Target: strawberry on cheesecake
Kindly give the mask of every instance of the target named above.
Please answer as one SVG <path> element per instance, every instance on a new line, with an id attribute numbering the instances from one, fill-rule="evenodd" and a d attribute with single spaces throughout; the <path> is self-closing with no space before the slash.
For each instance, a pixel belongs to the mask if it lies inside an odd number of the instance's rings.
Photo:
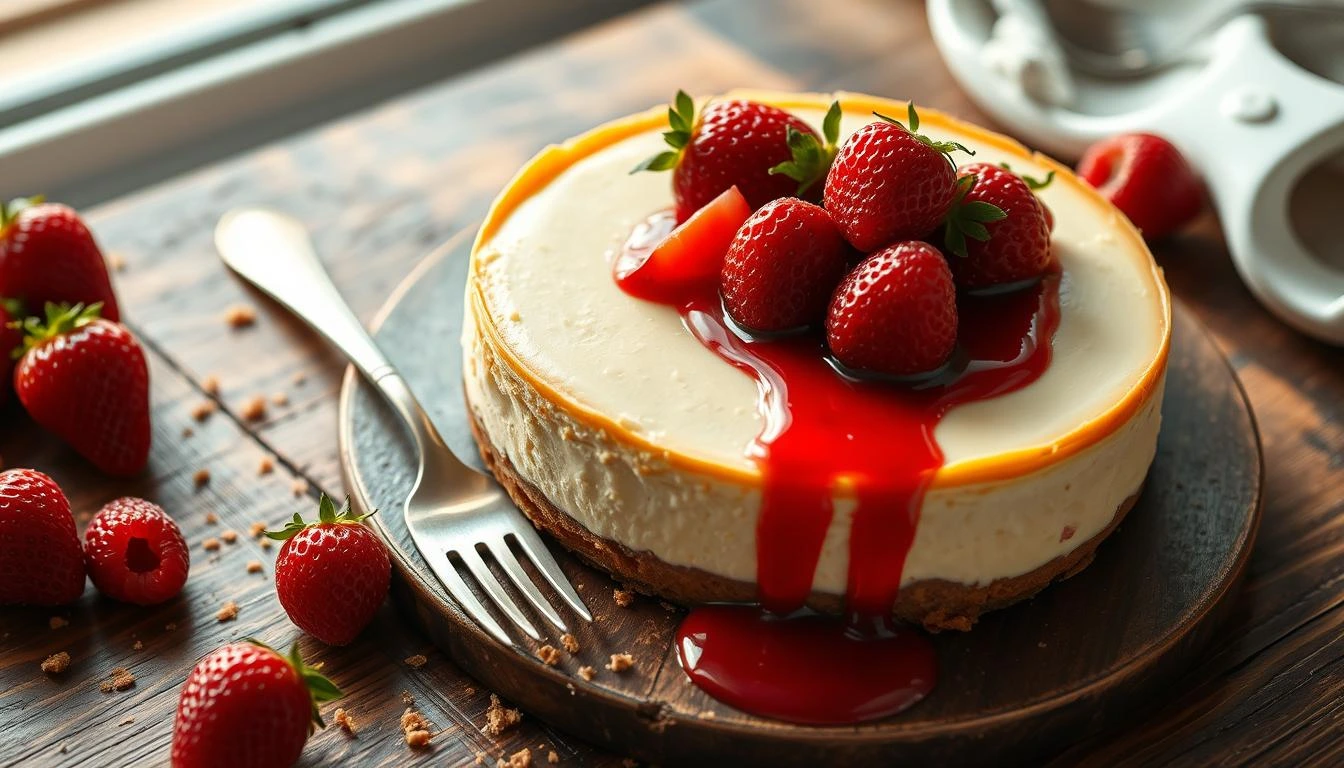
<path id="1" fill-rule="evenodd" d="M 862 95 L 740 93 L 696 105 L 689 98 L 605 125 L 534 157 L 495 201 L 473 248 L 464 321 L 465 389 L 480 446 L 492 470 L 536 524 L 622 582 L 681 603 L 752 602 L 784 615 L 805 604 L 825 612 L 894 616 L 935 629 L 969 629 L 981 612 L 1011 604 L 1082 568 L 1137 498 L 1155 451 L 1170 330 L 1168 290 L 1140 236 L 1114 207 L 1065 168 L 994 134 L 928 110 Z"/>

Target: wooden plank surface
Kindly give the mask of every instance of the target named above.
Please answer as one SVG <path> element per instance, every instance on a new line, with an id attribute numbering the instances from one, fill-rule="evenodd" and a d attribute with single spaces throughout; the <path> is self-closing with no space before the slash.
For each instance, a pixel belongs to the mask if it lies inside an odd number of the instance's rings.
<path id="1" fill-rule="evenodd" d="M 216 526 L 244 531 L 254 519 L 272 523 L 301 506 L 289 490 L 296 477 L 328 492 L 341 492 L 335 437 L 336 395 L 343 366 L 309 334 L 225 273 L 209 240 L 217 216 L 236 204 L 266 204 L 296 214 L 308 225 L 338 284 L 362 318 L 368 319 L 404 274 L 434 245 L 474 221 L 516 168 L 538 148 L 610 118 L 662 102 L 678 87 L 705 94 L 737 87 L 858 90 L 903 97 L 991 126 L 956 87 L 932 46 L 920 4 L 865 0 L 711 0 L 687 5 L 662 5 L 102 207 L 90 215 L 99 238 L 128 263 L 116 279 L 130 323 L 152 349 L 156 428 L 154 461 L 144 477 L 126 482 L 104 480 L 22 420 L 0 433 L 0 454 L 9 465 L 33 465 L 50 472 L 70 491 L 77 512 L 88 514 L 114 496 L 136 492 L 160 502 L 179 520 L 193 546 L 193 573 L 182 599 L 155 611 L 116 606 L 90 592 L 67 612 L 71 626 L 51 631 L 48 611 L 0 611 L 0 766 L 164 763 L 177 691 L 193 661 L 226 639 L 254 634 L 282 645 L 301 635 L 284 617 L 267 580 L 243 572 L 248 558 L 270 559 L 248 540 L 222 550 L 214 562 L 198 545 Z M 1154 248 L 1176 293 L 1199 313 L 1243 377 L 1262 429 L 1267 473 L 1265 521 L 1237 612 L 1204 661 L 1163 701 L 1089 743 L 1063 745 L 1055 764 L 1332 764 L 1341 758 L 1344 596 L 1344 352 L 1303 339 L 1272 319 L 1241 287 L 1211 214 L 1190 231 Z M 531 719 L 496 740 L 481 733 L 489 696 L 388 609 L 374 628 L 347 650 L 303 644 L 343 686 L 361 729 L 353 740 L 332 728 L 312 739 L 304 763 L 401 764 L 469 765 L 481 751 L 491 760 L 524 747 L 557 752 L 562 765 L 619 765 L 622 759 L 550 731 Z M 396 726 L 403 689 L 442 731 L 428 754 L 411 753 Z M 222 410 L 188 440 L 180 437 L 208 374 L 220 377 Z M 245 397 L 283 392 L 290 400 L 257 425 L 236 416 Z M 139 680 L 129 692 L 100 694 L 95 682 L 117 665 L 130 667 Z M 221 318 L 229 306 L 242 303 L 258 308 L 258 325 L 230 333 Z M 74 666 L 58 679 L 36 670 L 42 657 L 68 649 Z M 237 622 L 217 624 L 213 612 L 229 598 L 243 606 Z M 280 459 L 275 475 L 257 478 L 256 463 L 267 452 Z M 214 474 L 210 485 L 196 492 L 190 476 L 203 466 Z M 418 671 L 401 662 L 417 652 L 429 658 Z"/>

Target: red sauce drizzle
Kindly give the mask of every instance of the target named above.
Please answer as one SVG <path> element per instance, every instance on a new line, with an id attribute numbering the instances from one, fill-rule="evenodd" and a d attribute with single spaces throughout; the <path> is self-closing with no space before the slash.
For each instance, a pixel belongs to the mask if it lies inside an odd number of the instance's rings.
<path id="1" fill-rule="evenodd" d="M 773 340 L 748 338 L 736 332 L 725 319 L 716 285 L 678 293 L 643 290 L 638 297 L 677 307 L 689 331 L 720 358 L 750 374 L 757 383 L 766 426 L 747 451 L 763 474 L 762 504 L 757 531 L 759 606 L 710 606 L 692 610 L 678 631 L 678 650 L 684 669 L 695 683 L 720 700 L 761 715 L 810 724 L 851 723 L 893 715 L 930 693 L 937 679 L 933 648 L 919 631 L 893 626 L 889 619 L 918 522 L 924 493 L 944 459 L 933 432 L 950 407 L 1011 393 L 1037 379 L 1051 363 L 1051 342 L 1060 320 L 1057 271 L 1028 288 L 994 296 L 960 296 L 958 349 L 947 369 L 931 381 L 910 385 L 849 379 L 832 367 L 818 333 Z M 846 601 L 849 622 L 801 614 L 831 521 L 836 487 L 846 487 L 857 503 L 852 515 Z M 618 260 L 642 259 L 672 225 L 671 213 L 659 213 L 638 228 Z"/>

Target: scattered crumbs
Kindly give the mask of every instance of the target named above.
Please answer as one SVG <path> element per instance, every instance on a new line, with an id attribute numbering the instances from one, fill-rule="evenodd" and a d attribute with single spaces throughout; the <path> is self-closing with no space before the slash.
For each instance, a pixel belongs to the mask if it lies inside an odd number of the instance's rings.
<path id="1" fill-rule="evenodd" d="M 271 549 L 273 543 L 271 539 L 267 538 L 263 538 L 259 541 L 259 545 L 262 549 L 267 550 Z"/>
<path id="2" fill-rule="evenodd" d="M 169 632 L 177 630 L 177 624 L 174 622 L 167 622 L 164 627 L 165 631 L 169 631 Z"/>
<path id="3" fill-rule="evenodd" d="M 258 475 L 263 476 L 271 474 L 274 470 L 275 466 L 273 457 L 268 456 L 260 458 L 257 469 Z"/>
<path id="4" fill-rule="evenodd" d="M 519 710 L 508 708 L 502 705 L 497 695 L 491 693 L 489 706 L 486 712 L 486 725 L 483 731 L 486 735 L 494 737 L 499 735 L 518 724 L 522 718 L 522 714 Z"/>
<path id="5" fill-rule="evenodd" d="M 144 645 L 142 641 L 137 639 L 132 646 L 132 650 L 137 651 L 144 651 Z"/>
<path id="6" fill-rule="evenodd" d="M 537 652 L 538 657 L 546 666 L 553 666 L 557 665 L 561 658 L 561 652 L 556 648 L 548 644 L 540 647 Z"/>
<path id="7" fill-rule="evenodd" d="M 430 744 L 431 734 L 428 730 L 414 730 L 412 731 L 407 731 L 405 735 L 405 740 L 408 746 L 415 748 L 425 748 Z"/>
<path id="8" fill-rule="evenodd" d="M 63 651 L 50 655 L 41 663 L 40 668 L 42 672 L 49 674 L 59 674 L 65 672 L 69 667 L 71 662 L 71 658 L 68 652 Z"/>
<path id="9" fill-rule="evenodd" d="M 484 752 L 480 752 L 478 751 L 475 755 L 475 765 L 485 765 L 485 763 L 487 756 Z"/>
<path id="10" fill-rule="evenodd" d="M 224 543 L 231 544 L 236 543 L 238 536 L 237 532 L 231 529 L 226 529 L 220 533 L 220 538 Z"/>
<path id="11" fill-rule="evenodd" d="M 263 573 L 263 564 L 258 560 L 251 560 L 246 565 L 246 572 L 249 574 Z"/>
<path id="12" fill-rule="evenodd" d="M 207 394 L 213 396 L 218 396 L 220 392 L 220 385 L 218 377 L 214 375 L 207 375 L 201 382 L 202 390 Z"/>
<path id="13" fill-rule="evenodd" d="M 68 744 L 62 743 L 58 751 L 61 754 L 68 754 Z"/>
<path id="14" fill-rule="evenodd" d="M 216 513 L 212 512 L 208 512 L 205 517 L 205 521 L 207 524 L 214 525 L 218 523 L 219 519 Z"/>
<path id="15" fill-rule="evenodd" d="M 354 719 L 344 708 L 337 708 L 334 713 L 333 720 L 338 727 L 348 735 L 354 736 L 356 729 L 356 724 Z"/>
<path id="16" fill-rule="evenodd" d="M 277 406 L 285 406 L 289 404 L 289 398 L 286 392 L 281 391 L 274 393 L 271 397 L 271 402 Z"/>
<path id="17" fill-rule="evenodd" d="M 465 696 L 474 697 L 476 693 L 476 689 L 471 686 L 464 687 Z"/>
<path id="18" fill-rule="evenodd" d="M 559 756 L 557 752 L 553 750 L 550 750 L 547 755 L 547 763 L 554 765 L 559 763 Z"/>
<path id="19" fill-rule="evenodd" d="M 59 616 L 52 616 L 49 620 L 49 629 L 56 630 L 68 626 L 69 621 L 63 617 Z"/>
<path id="20" fill-rule="evenodd" d="M 243 402 L 240 411 L 240 415 L 244 420 L 253 422 L 263 420 L 266 416 L 266 409 L 267 407 L 265 398 L 259 395 L 254 395 Z"/>
<path id="21" fill-rule="evenodd" d="M 407 690 L 403 690 L 400 695 L 403 705 L 409 707 L 413 705 L 415 700 L 412 694 Z"/>
<path id="22" fill-rule="evenodd" d="M 427 658 L 422 654 L 417 654 L 404 659 L 405 664 L 415 669 L 418 669 L 424 666 L 427 662 Z"/>
<path id="23" fill-rule="evenodd" d="M 251 306 L 241 305 L 235 305 L 227 309 L 225 315 L 225 321 L 230 327 L 236 329 L 250 326 L 254 324 L 256 320 L 256 312 Z"/>
<path id="24" fill-rule="evenodd" d="M 135 682 L 135 677 L 130 671 L 124 668 L 118 667 L 113 669 L 108 678 L 99 683 L 100 692 L 107 693 L 114 691 L 123 691 L 133 686 Z"/>
<path id="25" fill-rule="evenodd" d="M 183 438 L 190 438 L 194 436 L 194 430 L 189 426 L 184 427 L 181 434 Z"/>
<path id="26" fill-rule="evenodd" d="M 1047 647 L 1047 644 L 1043 641 L 1039 641 L 1037 645 L 1039 646 L 1037 647 L 1043 649 Z"/>
<path id="27" fill-rule="evenodd" d="M 230 600 L 224 604 L 216 614 L 216 618 L 218 622 L 222 623 L 235 620 L 239 611 L 239 607 L 235 601 Z M 613 655 L 613 660 L 616 658 Z"/>
<path id="28" fill-rule="evenodd" d="M 199 489 L 209 483 L 211 478 L 211 474 L 209 470 L 204 468 L 200 468 L 193 475 L 193 483 L 195 488 Z"/>
<path id="29" fill-rule="evenodd" d="M 501 758 L 497 764 L 497 768 L 528 768 L 532 765 L 531 758 L 531 752 L 529 748 L 524 748 L 509 756 L 506 760 Z"/>
<path id="30" fill-rule="evenodd" d="M 634 594 L 632 591 L 620 589 L 613 589 L 613 598 L 617 606 L 624 608 L 630 607 L 634 601 Z"/>
<path id="31" fill-rule="evenodd" d="M 253 522 L 249 527 L 249 535 L 255 539 L 259 539 L 264 536 L 266 529 L 266 524 L 261 522 Z"/>
<path id="32" fill-rule="evenodd" d="M 127 716 L 118 723 L 118 727 L 121 727 L 135 723 L 135 717 L 131 716 Z"/>
<path id="33" fill-rule="evenodd" d="M 611 654 L 609 663 L 604 667 L 608 670 L 619 673 L 628 670 L 633 667 L 634 663 L 633 655 L 626 653 L 619 653 L 617 654 Z"/>
<path id="34" fill-rule="evenodd" d="M 566 633 L 561 636 L 560 641 L 566 652 L 573 654 L 578 653 L 580 649 L 580 644 L 572 634 Z"/>
<path id="35" fill-rule="evenodd" d="M 585 665 L 578 668 L 578 675 L 586 681 L 590 681 L 594 679 L 595 675 L 594 667 Z"/>
<path id="36" fill-rule="evenodd" d="M 420 712 L 408 707 L 401 716 L 400 723 L 407 745 L 414 748 L 422 748 L 428 746 L 432 735 L 429 730 L 430 724 Z"/>
<path id="37" fill-rule="evenodd" d="M 126 261 L 124 256 L 118 252 L 110 252 L 107 256 L 108 264 L 114 272 L 122 272 L 126 266 Z"/>
<path id="38" fill-rule="evenodd" d="M 576 696 L 576 689 L 571 682 L 566 682 L 566 688 L 571 696 Z"/>
<path id="39" fill-rule="evenodd" d="M 198 422 L 205 422 L 217 409 L 217 404 L 211 400 L 207 400 L 199 403 L 191 409 L 191 417 Z"/>
<path id="40" fill-rule="evenodd" d="M 219 550 L 221 546 L 219 539 L 212 537 L 210 537 L 203 540 L 201 545 L 204 550 L 213 552 Z"/>
<path id="41" fill-rule="evenodd" d="M 716 716 L 714 711 L 710 710 L 702 710 L 697 713 L 697 718 L 703 720 L 713 720 Z"/>
<path id="42" fill-rule="evenodd" d="M 296 386 L 302 386 L 306 382 L 307 378 L 305 373 L 301 371 L 295 373 L 292 379 L 292 383 Z"/>
<path id="43" fill-rule="evenodd" d="M 309 487 L 308 482 L 302 478 L 297 478 L 291 486 L 291 490 L 294 497 L 300 497 L 308 493 Z"/>

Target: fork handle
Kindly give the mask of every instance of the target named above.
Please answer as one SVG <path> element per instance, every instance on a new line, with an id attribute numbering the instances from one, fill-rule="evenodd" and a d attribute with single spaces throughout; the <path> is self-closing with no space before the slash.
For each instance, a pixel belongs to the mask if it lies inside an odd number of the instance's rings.
<path id="1" fill-rule="evenodd" d="M 396 369 L 387 359 L 342 298 L 316 255 L 306 230 L 298 221 L 278 213 L 262 209 L 242 209 L 227 213 L 216 227 L 215 240 L 222 259 L 233 271 L 271 297 L 329 341 L 373 384 L 401 416 L 414 437 L 419 454 L 423 456 L 426 449 L 445 445 L 428 416 Z"/>

